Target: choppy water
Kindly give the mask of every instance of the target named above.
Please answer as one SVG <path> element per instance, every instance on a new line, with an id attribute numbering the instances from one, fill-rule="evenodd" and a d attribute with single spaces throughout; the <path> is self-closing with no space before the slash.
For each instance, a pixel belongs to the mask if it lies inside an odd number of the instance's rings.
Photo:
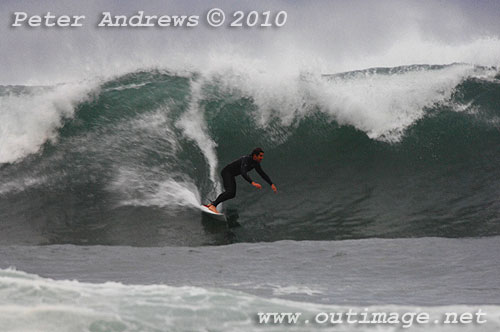
<path id="1" fill-rule="evenodd" d="M 500 295 L 499 266 L 494 263 L 500 253 L 499 237 L 476 239 L 421 238 L 417 239 L 377 239 L 334 241 L 281 241 L 270 243 L 251 243 L 197 248 L 179 247 L 145 248 L 114 246 L 78 246 L 68 245 L 0 247 L 0 267 L 15 266 L 22 271 L 36 271 L 46 278 L 13 270 L 0 269 L 0 319 L 5 330 L 98 331 L 235 331 L 269 330 L 274 331 L 332 329 L 332 324 L 324 322 L 324 316 L 314 316 L 323 313 L 353 312 L 428 313 L 432 320 L 427 324 L 412 323 L 413 328 L 434 331 L 496 331 L 500 323 L 498 300 Z M 267 312 L 302 313 L 297 324 L 259 324 L 258 314 Z M 480 309 L 485 315 L 480 317 L 487 322 L 480 324 L 443 324 L 444 313 L 478 313 Z M 368 330 L 395 331 L 411 324 L 347 324 L 335 324 L 335 331 Z"/>

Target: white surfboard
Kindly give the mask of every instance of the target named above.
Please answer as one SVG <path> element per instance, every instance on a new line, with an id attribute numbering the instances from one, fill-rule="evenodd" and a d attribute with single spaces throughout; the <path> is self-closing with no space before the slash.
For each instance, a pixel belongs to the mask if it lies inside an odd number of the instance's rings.
<path id="1" fill-rule="evenodd" d="M 202 213 L 211 218 L 221 221 L 226 221 L 226 217 L 224 214 L 220 213 L 216 213 L 212 211 L 207 207 L 203 205 L 200 206 Z"/>

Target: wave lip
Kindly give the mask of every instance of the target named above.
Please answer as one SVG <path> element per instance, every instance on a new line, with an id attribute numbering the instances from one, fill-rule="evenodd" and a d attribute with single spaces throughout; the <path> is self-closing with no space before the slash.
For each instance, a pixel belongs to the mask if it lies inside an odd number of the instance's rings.
<path id="1" fill-rule="evenodd" d="M 364 132 L 369 138 L 386 142 L 400 142 L 407 128 L 426 115 L 426 110 L 448 102 L 459 84 L 470 77 L 484 78 L 492 77 L 497 73 L 497 69 L 464 64 L 440 65 L 439 66 L 423 65 L 404 66 L 392 68 L 375 68 L 332 75 L 323 75 L 319 76 L 303 75 L 279 83 L 266 76 L 246 77 L 237 80 L 226 78 L 246 95 L 250 96 L 258 108 L 254 115 L 262 126 L 277 118 L 283 125 L 289 125 L 319 110 L 341 125 L 348 125 Z"/>

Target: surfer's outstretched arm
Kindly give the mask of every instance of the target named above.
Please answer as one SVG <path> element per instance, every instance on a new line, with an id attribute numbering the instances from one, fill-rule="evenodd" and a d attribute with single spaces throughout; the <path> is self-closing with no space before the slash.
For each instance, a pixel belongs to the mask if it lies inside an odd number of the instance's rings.
<path id="1" fill-rule="evenodd" d="M 264 171 L 261 167 L 260 164 L 257 164 L 257 165 L 255 168 L 259 175 L 270 185 L 274 192 L 277 192 L 277 190 L 276 186 L 275 186 L 270 178 Z"/>
<path id="2" fill-rule="evenodd" d="M 261 177 L 270 185 L 274 184 L 273 183 L 269 176 L 267 175 L 261 167 L 260 164 L 257 164 L 255 167 L 256 170 Z"/>
<path id="3" fill-rule="evenodd" d="M 248 158 L 244 157 L 243 156 L 241 163 L 240 172 L 242 176 L 245 180 L 251 184 L 253 183 L 253 181 L 247 173 L 249 168 L 248 164 L 249 162 Z"/>
<path id="4" fill-rule="evenodd" d="M 259 163 L 256 167 L 255 165 L 255 169 L 264 180 L 271 185 L 271 189 L 272 188 L 274 192 L 277 192 L 278 190 L 271 179 L 262 168 Z"/>

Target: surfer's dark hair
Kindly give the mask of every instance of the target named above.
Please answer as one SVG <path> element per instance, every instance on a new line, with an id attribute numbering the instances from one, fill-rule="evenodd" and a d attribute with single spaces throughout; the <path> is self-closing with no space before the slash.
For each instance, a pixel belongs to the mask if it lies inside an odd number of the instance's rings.
<path id="1" fill-rule="evenodd" d="M 259 155 L 260 153 L 264 153 L 263 149 L 259 147 L 258 147 L 254 149 L 251 154 L 252 156 L 255 155 Z"/>

